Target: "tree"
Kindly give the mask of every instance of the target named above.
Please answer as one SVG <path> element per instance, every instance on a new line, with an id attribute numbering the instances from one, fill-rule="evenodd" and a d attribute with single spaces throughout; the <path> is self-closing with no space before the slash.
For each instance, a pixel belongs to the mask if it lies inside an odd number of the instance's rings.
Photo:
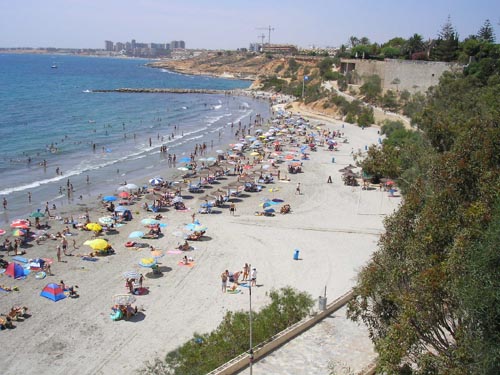
<path id="1" fill-rule="evenodd" d="M 382 106 L 385 108 L 390 111 L 396 111 L 398 108 L 398 99 L 396 93 L 392 90 L 387 90 L 385 94 L 383 95 L 382 100 Z"/>
<path id="2" fill-rule="evenodd" d="M 425 50 L 425 45 L 423 39 L 423 37 L 419 34 L 416 33 L 408 39 L 404 47 L 407 53 L 409 58 L 411 58 L 414 53 L 416 53 L 421 52 Z"/>
<path id="3" fill-rule="evenodd" d="M 432 56 L 434 60 L 443 61 L 447 62 L 456 60 L 459 47 L 459 40 L 458 35 L 455 29 L 451 23 L 451 19 L 449 15 L 447 21 L 443 26 L 441 30 L 438 35 L 438 37 L 432 50 Z"/>
<path id="4" fill-rule="evenodd" d="M 381 78 L 377 75 L 372 75 L 370 76 L 364 77 L 364 83 L 360 88 L 360 92 L 364 97 L 366 101 L 374 103 L 378 98 L 382 91 L 381 82 Z"/>
<path id="5" fill-rule="evenodd" d="M 435 89 L 430 90 L 419 120 L 422 131 L 405 134 L 405 130 L 395 129 L 381 148 L 370 153 L 363 164 L 375 171 L 395 171 L 402 181 L 409 179 L 404 192 L 405 198 L 398 211 L 385 220 L 386 231 L 381 237 L 378 250 L 374 253 L 370 262 L 360 273 L 354 291 L 355 297 L 349 305 L 349 316 L 365 321 L 379 356 L 378 372 L 392 374 L 497 374 L 500 369 L 500 286 L 498 242 L 500 238 L 500 129 L 498 125 L 500 102 L 500 81 L 494 72 L 483 85 L 476 77 L 446 74 Z"/>
<path id="6" fill-rule="evenodd" d="M 360 42 L 358 38 L 354 36 L 350 36 L 349 38 L 348 45 L 352 48 L 353 48 L 360 44 Z"/>
<path id="7" fill-rule="evenodd" d="M 494 31 L 489 19 L 487 19 L 484 23 L 483 25 L 478 32 L 477 36 L 479 40 L 485 41 L 490 43 L 494 43 L 495 41 L 495 36 Z"/>

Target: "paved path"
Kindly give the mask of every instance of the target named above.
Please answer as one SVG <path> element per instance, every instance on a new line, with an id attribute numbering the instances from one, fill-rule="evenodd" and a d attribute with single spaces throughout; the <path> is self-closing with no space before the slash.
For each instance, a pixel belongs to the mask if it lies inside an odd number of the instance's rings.
<path id="1" fill-rule="evenodd" d="M 376 357 L 372 344 L 368 336 L 368 332 L 365 326 L 351 321 L 346 318 L 346 306 L 323 320 L 310 329 L 275 351 L 253 365 L 253 374 L 280 375 L 295 375 L 299 374 L 318 375 L 327 375 L 332 374 L 339 375 L 356 374 L 369 365 Z M 249 374 L 248 368 L 238 374 Z"/>

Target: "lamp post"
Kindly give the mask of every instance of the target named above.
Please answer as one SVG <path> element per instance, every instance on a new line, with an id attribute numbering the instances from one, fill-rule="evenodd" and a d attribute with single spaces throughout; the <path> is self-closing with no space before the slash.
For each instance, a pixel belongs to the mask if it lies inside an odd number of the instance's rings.
<path id="1" fill-rule="evenodd" d="M 305 83 L 308 79 L 308 77 L 306 74 L 303 78 L 302 96 L 302 100 L 304 100 Z"/>
<path id="2" fill-rule="evenodd" d="M 251 302 L 252 300 L 251 296 L 252 292 L 252 287 L 250 282 L 249 287 L 249 363 L 250 375 L 254 374 L 253 373 L 253 367 L 252 369 L 254 356 L 253 353 L 252 332 L 252 306 Z"/>

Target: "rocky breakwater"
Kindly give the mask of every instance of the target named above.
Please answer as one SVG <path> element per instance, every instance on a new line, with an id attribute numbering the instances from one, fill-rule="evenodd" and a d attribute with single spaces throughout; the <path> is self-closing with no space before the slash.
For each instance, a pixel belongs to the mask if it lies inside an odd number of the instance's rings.
<path id="1" fill-rule="evenodd" d="M 205 89 L 189 89 L 167 88 L 119 88 L 115 89 L 100 89 L 92 90 L 92 92 L 97 93 L 153 93 L 157 94 L 162 93 L 189 94 L 232 94 L 236 93 L 236 90 L 227 90 Z"/>

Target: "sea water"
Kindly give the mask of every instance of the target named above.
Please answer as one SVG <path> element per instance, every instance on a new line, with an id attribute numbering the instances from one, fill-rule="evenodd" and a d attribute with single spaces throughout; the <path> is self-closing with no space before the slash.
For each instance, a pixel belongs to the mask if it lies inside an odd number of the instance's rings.
<path id="1" fill-rule="evenodd" d="M 143 180 L 157 176 L 168 178 L 177 169 L 168 166 L 166 153 L 159 152 L 161 146 L 168 146 L 168 153 L 181 157 L 190 155 L 196 144 L 207 143 L 209 155 L 235 141 L 234 132 L 239 123 L 248 127 L 258 113 L 267 119 L 269 115 L 269 103 L 247 97 L 210 94 L 93 93 L 95 89 L 135 88 L 174 88 L 233 89 L 249 87 L 249 81 L 230 80 L 201 76 L 188 76 L 146 66 L 147 60 L 87 57 L 60 55 L 28 55 L 0 54 L 0 199 L 7 198 L 7 211 L 0 206 L 0 228 L 5 228 L 12 219 L 26 217 L 31 212 L 45 206 L 45 202 L 58 205 L 77 204 L 80 196 L 86 198 L 95 196 L 99 193 L 114 194 L 120 183 Z M 69 182 L 75 190 L 69 200 L 66 191 Z M 33 198 L 28 203 L 28 192 Z"/>

